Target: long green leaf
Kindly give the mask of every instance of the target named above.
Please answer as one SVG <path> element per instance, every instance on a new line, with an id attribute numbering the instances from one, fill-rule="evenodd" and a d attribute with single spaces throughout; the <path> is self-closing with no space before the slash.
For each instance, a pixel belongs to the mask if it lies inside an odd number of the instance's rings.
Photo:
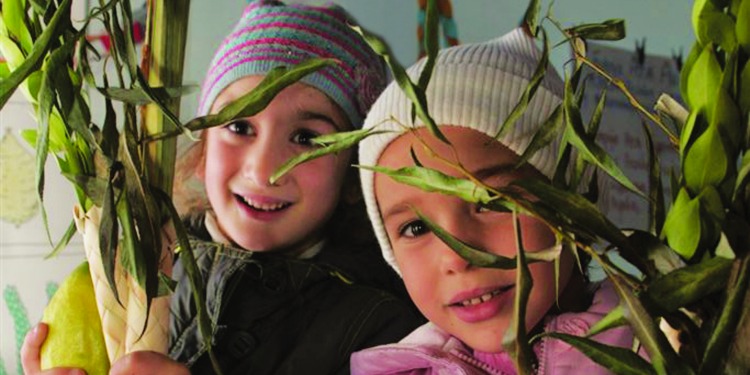
<path id="1" fill-rule="evenodd" d="M 305 162 L 327 155 L 340 152 L 354 146 L 363 139 L 371 135 L 382 133 L 385 131 L 375 131 L 373 127 L 369 129 L 360 129 L 348 132 L 341 132 L 317 137 L 312 140 L 313 143 L 323 146 L 307 152 L 298 155 L 286 161 L 282 166 L 277 169 L 269 179 L 271 184 L 275 184 L 281 177 L 290 171 L 295 167 Z"/>
<path id="2" fill-rule="evenodd" d="M 456 196 L 468 202 L 489 205 L 493 202 L 494 198 L 488 190 L 480 186 L 469 180 L 453 177 L 433 169 L 421 167 L 404 167 L 396 170 L 377 166 L 369 166 L 359 165 L 358 167 L 386 175 L 398 182 L 419 188 L 428 192 L 436 192 L 444 194 Z"/>
<path id="3" fill-rule="evenodd" d="M 732 261 L 721 257 L 714 257 L 703 261 L 697 264 L 688 266 L 674 271 L 650 283 L 647 288 L 642 298 L 648 301 L 650 306 L 658 307 L 662 313 L 672 312 L 682 307 L 688 306 L 714 293 L 726 288 Z"/>
<path id="4" fill-rule="evenodd" d="M 428 0 L 427 3 L 426 10 L 424 34 L 424 45 L 426 56 L 425 66 L 420 74 L 418 81 L 418 85 L 422 90 L 426 90 L 434 68 L 439 48 L 438 34 L 439 24 L 439 17 L 437 4 L 437 0 Z"/>
<path id="5" fill-rule="evenodd" d="M 414 110 L 419 118 L 434 136 L 445 143 L 450 144 L 447 138 L 442 134 L 434 120 L 429 114 L 427 100 L 425 91 L 413 82 L 404 69 L 393 57 L 387 45 L 381 39 L 359 27 L 355 26 L 354 29 L 362 35 L 365 40 L 378 55 L 382 56 L 390 68 L 396 82 L 406 95 L 412 102 L 414 106 Z"/>
<path id="6" fill-rule="evenodd" d="M 21 46 L 25 53 L 30 53 L 33 47 L 33 43 L 32 36 L 25 22 L 27 13 L 25 7 L 25 1 L 21 0 L 4 0 L 2 5 L 2 17 L 5 25 L 9 33 L 19 41 Z"/>
<path id="7" fill-rule="evenodd" d="M 651 316 L 634 293 L 623 281 L 619 275 L 610 274 L 609 276 L 620 298 L 620 303 L 623 308 L 625 318 L 628 320 L 637 337 L 644 346 L 649 355 L 651 362 L 655 369 L 657 374 L 663 375 L 672 374 L 694 374 L 693 370 L 680 361 L 678 357 Z"/>
<path id="8" fill-rule="evenodd" d="M 185 128 L 192 131 L 205 129 L 214 126 L 225 123 L 239 117 L 247 117 L 252 116 L 263 110 L 278 92 L 295 83 L 305 76 L 322 68 L 337 63 L 333 59 L 309 59 L 291 68 L 279 67 L 274 69 L 268 73 L 255 89 L 225 107 L 217 114 L 211 114 L 193 119 L 184 125 Z M 151 137 L 152 141 L 165 137 L 178 135 L 180 132 Z"/>
<path id="9" fill-rule="evenodd" d="M 655 150 L 652 135 L 650 128 L 646 123 L 641 123 L 646 137 L 646 143 L 649 167 L 649 217 L 649 231 L 654 234 L 660 233 L 665 221 L 666 212 L 661 172 L 659 157 Z"/>
<path id="10" fill-rule="evenodd" d="M 566 334 L 562 333 L 551 332 L 544 335 L 548 337 L 561 340 L 576 348 L 594 361 L 613 373 L 620 375 L 640 375 L 651 374 L 655 375 L 656 373 L 646 360 L 642 358 L 632 351 L 624 348 L 603 344 L 594 340 Z"/>
<path id="11" fill-rule="evenodd" d="M 541 57 L 537 64 L 536 68 L 523 93 L 516 104 L 503 122 L 494 138 L 499 138 L 504 135 L 519 118 L 524 114 L 527 107 L 534 96 L 538 88 L 541 84 L 546 74 L 549 63 L 549 45 L 547 39 L 547 35 L 545 30 L 541 28 L 543 39 L 544 49 Z"/>
<path id="12" fill-rule="evenodd" d="M 574 146 L 586 160 L 600 168 L 623 186 L 641 196 L 645 196 L 630 180 L 622 171 L 608 154 L 586 134 L 578 107 L 574 100 L 574 95 L 572 86 L 569 79 L 565 85 L 565 94 L 564 98 L 565 114 L 567 129 L 566 133 L 569 137 L 570 144 Z"/>
<path id="13" fill-rule="evenodd" d="M 518 167 L 527 162 L 536 152 L 549 144 L 558 137 L 563 121 L 563 114 L 562 105 L 560 104 L 555 109 L 550 116 L 546 119 L 544 123 L 534 135 L 531 141 L 520 157 L 516 165 Z"/>
<path id="14" fill-rule="evenodd" d="M 15 70 L 10 75 L 7 79 L 0 81 L 0 109 L 4 106 L 15 90 L 32 72 L 39 69 L 44 57 L 52 44 L 62 31 L 66 28 L 70 21 L 70 12 L 72 0 L 63 0 L 45 30 L 35 42 L 32 51 L 24 62 Z"/>
<path id="15" fill-rule="evenodd" d="M 538 0 L 531 0 L 528 5 L 523 18 L 523 22 L 528 28 L 532 36 L 536 37 L 538 35 L 539 23 L 539 15 L 541 8 L 541 2 Z"/>
<path id="16" fill-rule="evenodd" d="M 749 290 L 750 280 L 750 257 L 746 256 L 739 262 L 739 268 L 737 277 L 727 284 L 727 299 L 722 309 L 716 326 L 712 332 L 706 347 L 698 374 L 705 375 L 716 373 L 717 369 L 721 370 L 722 359 L 726 357 L 728 350 L 733 339 L 741 342 L 747 339 L 746 337 L 736 337 L 735 335 L 743 310 L 747 308 L 744 304 Z"/>
<path id="17" fill-rule="evenodd" d="M 513 213 L 514 225 L 514 232 L 517 251 L 516 280 L 513 317 L 503 337 L 503 345 L 511 354 L 514 359 L 516 367 L 520 374 L 534 374 L 532 362 L 535 357 L 530 345 L 526 328 L 526 311 L 529 298 L 534 282 L 524 255 L 525 251 L 522 244 L 522 237 L 520 221 L 516 213 Z"/>
<path id="18" fill-rule="evenodd" d="M 611 19 L 600 23 L 584 24 L 573 27 L 565 30 L 571 35 L 589 40 L 607 40 L 614 41 L 623 39 L 626 35 L 625 28 L 625 23 L 623 19 Z"/>

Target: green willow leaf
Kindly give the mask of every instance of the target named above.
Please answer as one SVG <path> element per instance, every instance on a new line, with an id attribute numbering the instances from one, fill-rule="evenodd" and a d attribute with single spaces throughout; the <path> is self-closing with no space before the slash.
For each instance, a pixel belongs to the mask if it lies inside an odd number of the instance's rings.
<path id="1" fill-rule="evenodd" d="M 605 40 L 614 41 L 623 39 L 625 36 L 625 23 L 623 19 L 612 19 L 599 23 L 585 24 L 566 29 L 569 34 L 578 37 L 589 40 Z"/>
<path id="2" fill-rule="evenodd" d="M 216 114 L 211 114 L 193 119 L 184 125 L 185 128 L 192 131 L 205 129 L 216 125 L 223 124 L 240 117 L 249 117 L 261 112 L 281 90 L 295 83 L 307 75 L 325 67 L 337 63 L 332 59 L 309 59 L 291 68 L 279 67 L 270 71 L 254 90 L 229 104 Z M 179 133 L 162 135 L 162 137 L 178 135 Z M 159 139 L 159 137 L 154 137 L 153 140 Z"/>
<path id="3" fill-rule="evenodd" d="M 133 89 L 117 88 L 98 88 L 98 91 L 105 97 L 117 101 L 139 106 L 154 103 L 146 92 L 140 86 Z M 198 86 L 192 85 L 175 88 L 151 87 L 150 90 L 154 96 L 162 98 L 177 98 L 188 95 L 196 91 Z"/>
<path id="4" fill-rule="evenodd" d="M 396 82 L 410 100 L 412 101 L 414 110 L 419 118 L 434 136 L 445 143 L 450 144 L 447 138 L 442 134 L 434 120 L 429 114 L 426 95 L 424 90 L 414 83 L 407 74 L 405 70 L 393 57 L 387 45 L 378 37 L 355 25 L 353 29 L 361 34 L 365 40 L 376 53 L 384 58 L 392 73 Z"/>
<path id="5" fill-rule="evenodd" d="M 64 176 L 76 186 L 83 190 L 86 196 L 96 205 L 100 207 L 104 204 L 105 196 L 108 184 L 108 180 L 104 178 L 93 177 L 86 175 L 73 175 L 69 173 L 63 173 Z"/>
<path id="6" fill-rule="evenodd" d="M 114 265 L 115 262 L 111 262 L 112 259 L 116 259 L 119 235 L 117 200 L 114 187 L 117 170 L 114 168 L 110 168 L 105 190 L 102 198 L 100 226 L 99 229 L 99 249 L 102 255 L 102 261 L 106 268 L 110 262 Z M 112 290 L 116 289 L 116 282 L 114 278 L 114 269 L 111 269 L 111 279 L 108 274 L 108 280 Z M 120 296 L 115 294 L 116 298 Z"/>
<path id="7" fill-rule="evenodd" d="M 709 374 L 716 373 L 717 369 L 721 370 L 721 366 L 724 361 L 730 348 L 731 341 L 734 339 L 738 324 L 743 314 L 743 310 L 747 308 L 744 305 L 750 284 L 750 257 L 745 256 L 739 263 L 739 271 L 737 276 L 729 283 L 725 286 L 727 290 L 727 296 L 726 301 L 722 309 L 715 327 L 708 340 L 699 371 L 700 374 Z"/>
<path id="8" fill-rule="evenodd" d="M 678 269 L 651 282 L 642 296 L 651 306 L 657 307 L 661 314 L 673 312 L 682 307 L 688 306 L 711 294 L 725 289 L 729 277 L 732 261 L 721 257 L 713 257 L 696 264 Z"/>
<path id="9" fill-rule="evenodd" d="M 204 281 L 196 261 L 194 253 L 181 217 L 172 203 L 171 198 L 163 192 L 156 190 L 155 194 L 167 211 L 175 230 L 178 245 L 175 252 L 180 258 L 181 262 L 185 269 L 191 287 L 190 289 L 197 315 L 197 324 L 200 335 L 205 340 L 204 343 L 208 349 L 213 364 L 219 363 L 215 361 L 213 350 L 210 345 L 211 329 L 211 323 L 206 306 L 205 298 L 206 292 Z M 220 370 L 215 373 L 221 374 Z"/>
<path id="10" fill-rule="evenodd" d="M 600 343 L 594 340 L 566 334 L 553 332 L 543 334 L 545 336 L 561 340 L 576 348 L 595 362 L 601 365 L 613 373 L 620 375 L 638 375 L 651 374 L 655 375 L 656 373 L 649 363 L 631 350 L 615 346 L 612 346 Z"/>
<path id="11" fill-rule="evenodd" d="M 612 274 L 608 275 L 620 297 L 620 304 L 623 308 L 625 318 L 627 319 L 635 334 L 645 348 L 650 358 L 651 363 L 656 371 L 658 375 L 677 374 L 694 374 L 693 370 L 680 361 L 677 355 L 674 351 L 654 320 L 631 289 L 625 283 L 619 275 Z"/>
<path id="12" fill-rule="evenodd" d="M 649 231 L 655 234 L 660 232 L 664 224 L 666 212 L 659 156 L 654 147 L 652 133 L 650 128 L 645 122 L 641 124 L 646 138 L 646 142 L 649 170 L 648 178 L 649 190 L 649 195 L 648 206 L 649 214 L 648 218 L 649 222 Z"/>
<path id="13" fill-rule="evenodd" d="M 456 238 L 418 211 L 417 216 L 424 222 L 428 229 L 432 232 L 452 249 L 460 256 L 471 264 L 478 267 L 505 269 L 514 269 L 517 265 L 517 261 L 516 257 L 510 258 L 499 255 L 483 250 L 475 248 Z M 561 246 L 554 246 L 552 248 L 538 251 L 525 253 L 525 257 L 532 263 L 543 261 L 553 261 L 559 258 L 561 251 Z"/>
<path id="14" fill-rule="evenodd" d="M 418 87 L 425 91 L 431 78 L 439 48 L 439 40 L 438 36 L 439 24 L 439 17 L 437 4 L 437 0 L 428 0 L 426 6 L 426 10 L 424 34 L 425 35 L 424 42 L 426 57 L 425 65 L 418 79 Z"/>
<path id="15" fill-rule="evenodd" d="M 44 259 L 47 260 L 52 258 L 58 255 L 62 250 L 66 248 L 70 241 L 77 232 L 77 227 L 76 229 L 75 221 L 71 220 L 66 230 L 63 234 L 61 238 L 55 245 L 53 249 L 49 254 L 45 255 Z"/>
<path id="16" fill-rule="evenodd" d="M 553 208 L 560 214 L 569 219 L 569 222 L 578 227 L 588 230 L 624 251 L 631 251 L 631 245 L 625 235 L 604 215 L 598 209 L 595 205 L 579 194 L 556 188 L 543 181 L 535 179 L 523 179 L 513 183 L 548 205 Z"/>
<path id="17" fill-rule="evenodd" d="M 455 196 L 460 198 L 467 202 L 491 205 L 494 199 L 490 192 L 486 189 L 469 180 L 453 177 L 432 169 L 421 167 L 403 167 L 396 170 L 377 166 L 370 166 L 358 165 L 358 167 L 389 176 L 395 181 L 419 188 L 428 192 L 435 192 Z"/>
<path id="18" fill-rule="evenodd" d="M 541 2 L 538 0 L 531 0 L 528 5 L 523 18 L 525 24 L 528 28 L 532 36 L 537 36 L 539 28 L 539 14 L 541 10 Z"/>
<path id="19" fill-rule="evenodd" d="M 590 328 L 586 335 L 587 337 L 591 337 L 607 330 L 623 326 L 627 324 L 627 320 L 624 315 L 624 310 L 622 306 L 617 306 L 611 310 L 602 318 Z"/>
<path id="20" fill-rule="evenodd" d="M 554 110 L 535 134 L 529 144 L 520 157 L 518 162 L 516 163 L 516 167 L 519 167 L 528 161 L 535 153 L 549 144 L 558 137 L 563 121 L 563 114 L 562 105 L 560 104 Z"/>
<path id="21" fill-rule="evenodd" d="M 515 211 L 513 214 L 515 239 L 517 251 L 516 280 L 513 316 L 503 338 L 503 345 L 513 357 L 516 367 L 520 374 L 533 374 L 534 370 L 532 362 L 535 357 L 533 350 L 529 344 L 529 340 L 526 328 L 526 313 L 529 297 L 534 283 L 526 260 L 524 254 L 526 253 L 521 241 L 522 237 L 521 227 L 519 219 Z"/>
<path id="22" fill-rule="evenodd" d="M 35 42 L 31 52 L 21 65 L 11 73 L 7 79 L 0 81 L 0 108 L 2 108 L 16 89 L 33 71 L 37 71 L 41 66 L 43 59 L 47 53 L 52 44 L 68 25 L 70 21 L 70 13 L 72 0 L 63 0 L 58 7 L 49 23 L 43 32 Z"/>
<path id="23" fill-rule="evenodd" d="M 317 137 L 312 139 L 312 143 L 322 146 L 313 150 L 302 153 L 288 160 L 272 174 L 269 180 L 270 184 L 275 184 L 281 177 L 290 171 L 295 167 L 305 162 L 331 154 L 338 153 L 354 146 L 363 139 L 374 134 L 384 133 L 384 131 L 375 131 L 373 127 L 368 129 L 360 129 L 348 132 L 341 132 Z"/>
<path id="24" fill-rule="evenodd" d="M 645 196 L 630 180 L 622 171 L 611 157 L 597 144 L 588 136 L 583 126 L 580 110 L 574 100 L 573 88 L 568 79 L 565 85 L 564 107 L 565 105 L 565 117 L 567 125 L 566 134 L 571 145 L 573 145 L 584 159 L 600 168 L 623 186 L 641 196 Z"/>
<path id="25" fill-rule="evenodd" d="M 531 101 L 542 82 L 546 74 L 549 63 L 549 45 L 545 29 L 541 29 L 544 48 L 542 55 L 536 66 L 535 70 L 524 91 L 511 111 L 505 119 L 494 137 L 496 139 L 502 137 L 523 114 Z"/>

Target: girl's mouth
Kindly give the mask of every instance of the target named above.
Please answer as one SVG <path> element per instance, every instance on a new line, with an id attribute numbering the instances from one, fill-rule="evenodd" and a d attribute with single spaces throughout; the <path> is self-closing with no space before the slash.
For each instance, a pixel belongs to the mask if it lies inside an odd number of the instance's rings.
<path id="1" fill-rule="evenodd" d="M 478 296 L 473 297 L 464 299 L 450 304 L 449 306 L 462 307 L 466 307 L 478 305 L 482 303 L 486 302 L 499 295 L 509 290 L 514 286 L 511 284 L 484 293 Z"/>
<path id="2" fill-rule="evenodd" d="M 237 199 L 241 202 L 246 206 L 253 210 L 263 212 L 278 212 L 292 205 L 290 202 L 278 201 L 257 201 L 250 198 L 238 195 L 235 195 Z"/>

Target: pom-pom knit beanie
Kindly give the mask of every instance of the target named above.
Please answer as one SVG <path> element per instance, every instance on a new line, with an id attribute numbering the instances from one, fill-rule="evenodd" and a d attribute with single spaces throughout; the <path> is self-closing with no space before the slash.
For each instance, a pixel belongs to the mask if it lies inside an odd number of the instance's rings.
<path id="1" fill-rule="evenodd" d="M 249 75 L 264 75 L 278 66 L 292 66 L 311 58 L 332 58 L 338 60 L 336 64 L 324 68 L 304 77 L 301 81 L 322 91 L 342 109 L 355 128 L 360 128 L 366 112 L 388 82 L 383 61 L 351 27 L 355 23 L 352 17 L 341 7 L 331 3 L 323 6 L 312 6 L 300 4 L 286 4 L 280 1 L 260 0 L 248 4 L 233 31 L 223 41 L 214 56 L 202 86 L 198 110 L 198 116 L 206 115 L 220 92 L 236 80 Z"/>
<path id="2" fill-rule="evenodd" d="M 541 55 L 532 38 L 519 28 L 503 36 L 486 42 L 461 45 L 439 51 L 433 74 L 426 90 L 429 112 L 438 125 L 450 125 L 474 129 L 494 138 L 506 118 L 520 99 L 533 75 Z M 372 135 L 359 144 L 359 163 L 366 166 L 376 165 L 382 152 L 391 142 L 404 133 L 403 126 L 414 127 L 424 126 L 418 118 L 412 124 L 411 117 L 412 103 L 395 83 L 391 83 L 376 101 L 366 118 L 364 127 L 391 131 Z M 524 151 L 539 128 L 561 102 L 564 84 L 557 73 L 550 67 L 523 115 L 498 141 L 519 155 Z M 374 194 L 374 172 L 360 168 L 362 188 L 369 215 L 386 261 L 399 273 L 385 229 Z M 535 153 L 528 162 L 549 178 L 554 174 L 558 142 L 554 142 Z M 406 70 L 413 81 L 422 70 L 426 62 L 422 59 Z"/>

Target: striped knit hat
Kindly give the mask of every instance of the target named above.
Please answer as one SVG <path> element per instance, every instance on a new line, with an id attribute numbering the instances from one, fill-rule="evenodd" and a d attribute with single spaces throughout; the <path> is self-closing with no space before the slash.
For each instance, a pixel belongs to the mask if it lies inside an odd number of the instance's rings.
<path id="1" fill-rule="evenodd" d="M 220 92 L 236 80 L 249 75 L 264 75 L 274 68 L 281 66 L 291 66 L 311 58 L 336 58 L 340 63 L 319 70 L 305 77 L 301 81 L 322 91 L 342 108 L 355 129 L 360 127 L 367 111 L 387 83 L 384 63 L 351 27 L 355 22 L 345 10 L 334 4 L 311 6 L 299 4 L 285 4 L 281 1 L 264 0 L 252 2 L 247 6 L 232 33 L 226 37 L 216 52 L 202 87 L 198 111 L 199 116 L 206 115 Z"/>
<path id="2" fill-rule="evenodd" d="M 426 90 L 429 112 L 438 125 L 451 125 L 474 129 L 494 138 L 500 127 L 524 92 L 540 58 L 540 52 L 531 38 L 520 27 L 499 38 L 481 43 L 460 45 L 440 51 L 431 80 Z M 393 131 L 368 137 L 359 144 L 359 160 L 362 165 L 376 165 L 384 149 L 404 132 L 402 125 L 418 127 L 424 126 L 419 119 L 411 122 L 411 103 L 396 83 L 391 83 L 374 104 L 366 119 L 364 127 Z M 522 117 L 498 141 L 520 155 L 528 145 L 535 133 L 561 101 L 564 84 L 553 68 L 549 68 L 541 84 Z M 374 194 L 374 172 L 360 168 L 362 187 L 369 216 L 380 244 L 385 260 L 399 273 Z M 558 142 L 553 143 L 537 152 L 530 158 L 529 163 L 549 178 L 554 174 Z M 406 71 L 414 80 L 424 67 L 425 60 L 422 59 Z"/>

